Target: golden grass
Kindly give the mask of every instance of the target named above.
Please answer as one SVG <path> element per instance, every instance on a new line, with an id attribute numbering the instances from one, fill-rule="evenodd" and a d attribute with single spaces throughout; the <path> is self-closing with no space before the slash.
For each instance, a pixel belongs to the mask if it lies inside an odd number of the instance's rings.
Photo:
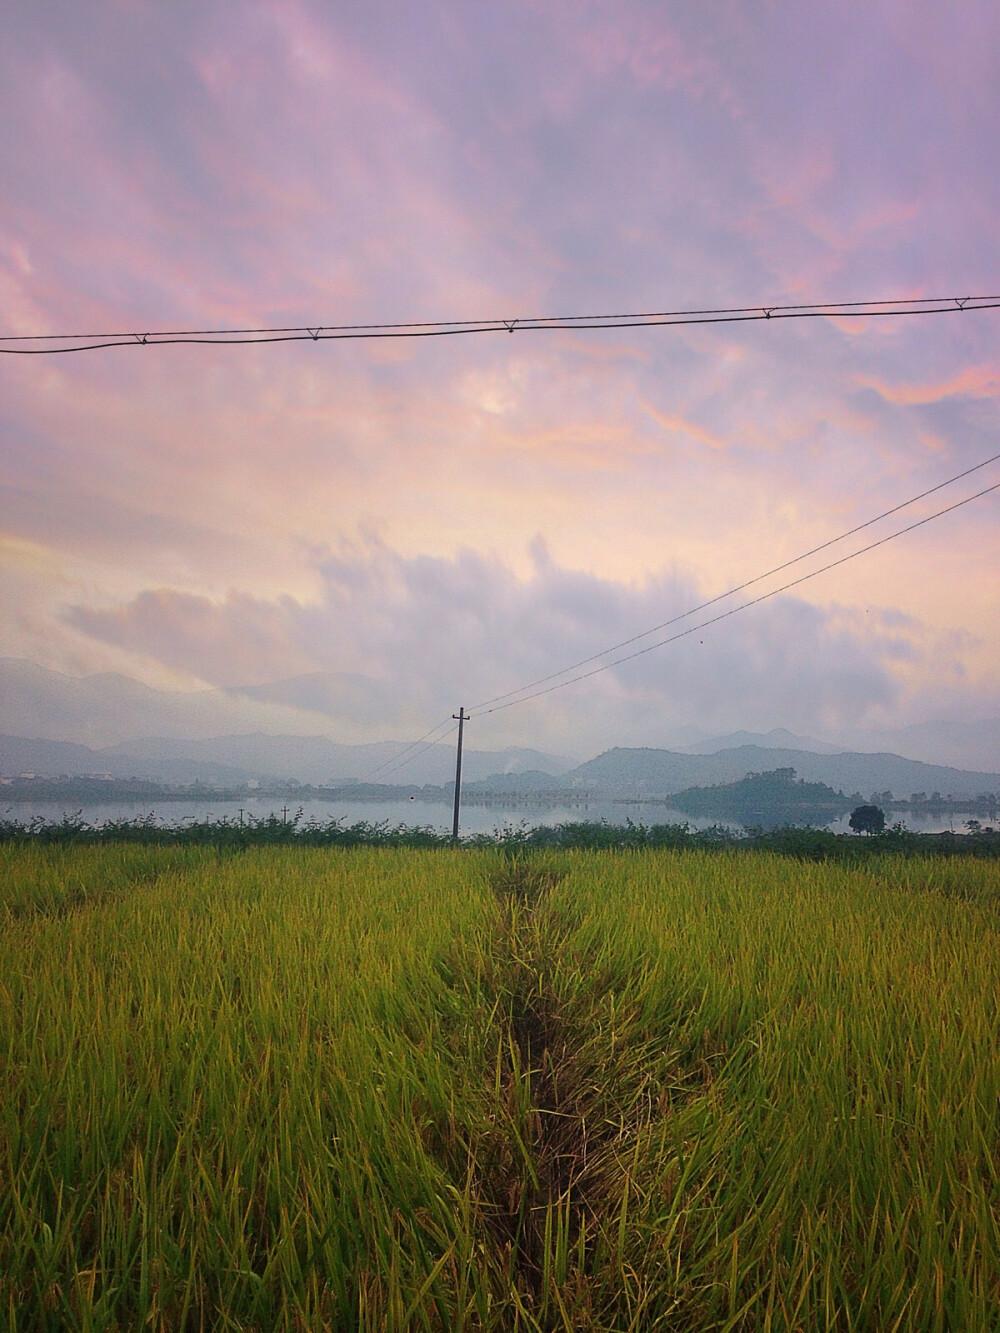
<path id="1" fill-rule="evenodd" d="M 557 853 L 512 864 L 494 851 L 160 849 L 0 847 L 0 1324 L 15 1329 L 989 1329 L 1000 1327 L 999 870 L 989 861 L 872 860 L 861 870 L 740 852 Z"/>

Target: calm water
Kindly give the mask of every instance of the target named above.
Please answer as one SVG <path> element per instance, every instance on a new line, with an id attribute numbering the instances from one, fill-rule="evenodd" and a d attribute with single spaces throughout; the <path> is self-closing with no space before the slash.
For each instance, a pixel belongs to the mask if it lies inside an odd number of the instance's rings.
<path id="1" fill-rule="evenodd" d="M 226 819 L 238 822 L 242 808 L 244 818 L 294 817 L 301 807 L 303 823 L 312 820 L 324 824 L 336 819 L 348 825 L 359 822 L 429 827 L 450 833 L 454 811 L 450 803 L 413 800 L 379 802 L 307 801 L 296 803 L 293 798 L 248 797 L 239 802 L 202 800 L 164 802 L 159 804 L 117 803 L 75 805 L 50 802 L 17 802 L 0 807 L 0 817 L 26 822 L 36 817 L 50 823 L 77 816 L 90 824 L 154 817 L 157 823 L 171 827 L 187 822 Z M 647 803 L 585 802 L 555 805 L 485 805 L 462 803 L 461 830 L 465 834 L 492 833 L 503 828 L 604 820 L 612 824 L 624 824 L 627 819 L 644 824 L 687 824 L 693 828 L 703 828 L 722 821 L 690 817 L 663 805 Z M 887 825 L 900 818 L 914 832 L 964 831 L 964 815 L 919 818 L 888 812 Z M 849 832 L 847 815 L 827 826 L 836 832 Z"/>

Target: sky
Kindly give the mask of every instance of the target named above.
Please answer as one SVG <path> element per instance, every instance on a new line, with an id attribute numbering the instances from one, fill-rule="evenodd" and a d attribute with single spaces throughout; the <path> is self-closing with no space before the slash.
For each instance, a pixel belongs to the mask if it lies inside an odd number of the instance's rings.
<path id="1" fill-rule="evenodd" d="M 6 2 L 0 64 L 0 335 L 450 320 L 996 294 L 1000 9 L 988 2 L 690 4 L 683 0 L 331 3 L 327 0 Z M 77 677 L 112 671 L 163 690 L 261 691 L 320 672 L 349 687 L 312 700 L 302 726 L 347 741 L 414 738 L 454 712 L 536 680 L 687 611 L 998 453 L 1000 309 L 881 320 L 841 319 L 246 347 L 129 347 L 52 357 L 0 356 L 1 654 Z M 470 745 L 530 745 L 584 757 L 607 745 L 663 745 L 679 730 L 788 729 L 833 740 L 938 719 L 959 723 L 1000 716 L 999 491 L 761 604 L 569 687 L 472 721 Z M 1000 479 L 997 462 L 852 540 L 855 549 Z"/>

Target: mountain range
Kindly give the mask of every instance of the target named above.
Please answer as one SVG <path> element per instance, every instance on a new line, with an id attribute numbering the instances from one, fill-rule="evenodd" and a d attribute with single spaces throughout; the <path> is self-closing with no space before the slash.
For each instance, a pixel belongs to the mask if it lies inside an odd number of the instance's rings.
<path id="1" fill-rule="evenodd" d="M 794 769 L 797 776 L 809 782 L 822 782 L 836 790 L 867 795 L 891 790 L 896 797 L 906 797 L 918 791 L 963 797 L 1000 791 L 1000 774 L 923 763 L 890 753 L 839 752 L 822 754 L 800 749 L 777 749 L 745 744 L 708 755 L 685 755 L 665 750 L 613 748 L 572 770 L 562 778 L 597 795 L 614 792 L 618 797 L 648 797 L 673 794 L 690 787 L 735 782 L 752 773 L 772 772 L 778 769 Z"/>
<path id="2" fill-rule="evenodd" d="M 596 797 L 651 799 L 672 795 L 686 788 L 738 781 L 748 774 L 792 768 L 801 779 L 866 796 L 887 790 L 902 798 L 919 791 L 962 797 L 1000 791 L 1000 775 L 922 763 L 889 753 L 869 754 L 850 752 L 822 754 L 806 750 L 742 745 L 703 755 L 664 750 L 615 748 L 575 767 L 563 758 L 528 749 L 466 752 L 462 773 L 470 791 L 527 797 L 571 792 Z M 26 772 L 42 777 L 95 775 L 230 787 L 298 782 L 336 786 L 360 780 L 395 785 L 447 785 L 454 777 L 455 752 L 450 745 L 432 745 L 406 764 L 407 747 L 398 741 L 359 746 L 340 745 L 321 737 L 309 738 L 254 734 L 185 741 L 174 738 L 152 738 L 97 750 L 77 744 L 0 735 L 0 776 L 15 777 Z"/>
<path id="3" fill-rule="evenodd" d="M 338 708 L 351 712 L 348 695 L 365 689 L 365 679 L 320 673 L 243 691 L 160 691 L 111 673 L 75 679 L 18 659 L 0 659 L 0 733 L 0 777 L 30 772 L 43 776 L 101 774 L 171 783 L 202 783 L 215 786 L 296 782 L 330 785 L 362 780 L 376 783 L 445 785 L 454 778 L 455 751 L 451 743 L 414 748 L 396 740 L 350 745 L 324 734 Z M 852 794 L 891 791 L 898 797 L 921 791 L 962 797 L 1000 791 L 1000 720 L 980 723 L 981 751 L 991 762 L 975 770 L 902 755 L 888 749 L 873 753 L 847 749 L 780 729 L 766 733 L 738 732 L 712 738 L 689 726 L 669 737 L 676 748 L 614 748 L 580 764 L 568 757 L 519 746 L 487 751 L 465 750 L 464 779 L 475 787 L 515 796 L 570 791 L 618 797 L 665 797 L 686 788 L 738 781 L 750 773 L 793 767 L 800 778 Z"/>
<path id="4" fill-rule="evenodd" d="M 198 782 L 215 786 L 242 786 L 250 782 L 265 784 L 296 782 L 330 786 L 361 781 L 391 784 L 443 784 L 455 778 L 455 751 L 452 745 L 434 744 L 409 761 L 406 743 L 389 741 L 357 746 L 339 744 L 322 737 L 275 736 L 256 733 L 198 740 L 152 737 L 99 749 L 69 743 L 0 735 L 0 776 L 13 777 L 29 771 L 40 777 L 103 775 L 181 784 Z M 498 751 L 466 751 L 462 772 L 469 781 L 530 770 L 545 770 L 550 781 L 570 767 L 572 762 L 534 750 L 511 747 Z"/>

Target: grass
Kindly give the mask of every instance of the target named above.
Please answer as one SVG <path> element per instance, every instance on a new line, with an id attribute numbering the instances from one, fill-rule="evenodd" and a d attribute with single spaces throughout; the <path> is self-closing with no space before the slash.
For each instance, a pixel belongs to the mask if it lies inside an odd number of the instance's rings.
<path id="1" fill-rule="evenodd" d="M 937 865 L 872 867 L 863 873 L 832 866 L 790 868 L 777 858 L 687 856 L 646 864 L 591 866 L 577 875 L 575 898 L 585 955 L 601 948 L 614 972 L 615 996 L 634 1007 L 633 1041 L 638 1048 L 668 1033 L 679 1071 L 703 1070 L 705 1087 L 681 1098 L 677 1112 L 656 1117 L 637 1139 L 637 1176 L 644 1192 L 632 1213 L 627 1244 L 636 1269 L 658 1253 L 664 1275 L 648 1311 L 694 1328 L 992 1328 L 1000 1312 L 996 1111 L 1000 1094 L 995 996 L 1000 984 L 995 871 L 979 863 L 941 875 Z M 626 915 L 615 903 L 624 894 L 632 898 Z M 965 891 L 960 906 L 951 892 L 959 880 Z"/>
<path id="2" fill-rule="evenodd" d="M 450 1329 L 985 1330 L 1000 1326 L 1000 1069 L 996 996 L 1000 993 L 1000 878 L 996 861 L 866 854 L 863 865 L 816 863 L 748 850 L 405 849 L 35 844 L 0 845 L 0 1325 L 14 1329 Z"/>

